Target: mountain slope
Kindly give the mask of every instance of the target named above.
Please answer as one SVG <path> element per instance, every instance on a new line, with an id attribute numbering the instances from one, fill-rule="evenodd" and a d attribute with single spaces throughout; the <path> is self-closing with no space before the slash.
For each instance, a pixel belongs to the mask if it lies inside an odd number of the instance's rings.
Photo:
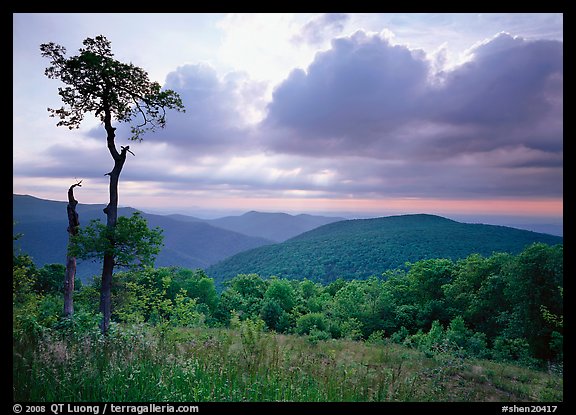
<path id="1" fill-rule="evenodd" d="M 204 268 L 214 263 L 239 252 L 272 243 L 272 241 L 240 234 L 235 232 L 215 227 L 201 221 L 185 221 L 164 216 L 142 213 L 151 228 L 158 226 L 163 229 L 164 245 L 156 261 L 156 266 L 169 266 L 174 265 L 190 268 Z M 15 222 L 14 232 L 24 234 L 21 238 L 14 242 L 14 246 L 20 247 L 22 251 L 31 255 L 37 266 L 52 263 L 65 263 L 68 238 L 67 229 L 66 202 L 49 201 L 25 195 L 13 195 L 13 218 Z M 102 210 L 105 205 L 90 205 L 78 204 L 77 208 L 81 225 L 87 225 L 91 219 L 101 219 L 105 224 L 106 218 Z M 83 261 L 78 263 L 77 276 L 84 279 L 101 273 L 101 264 Z M 119 208 L 118 216 L 129 216 L 136 210 L 132 208 Z"/>
<path id="2" fill-rule="evenodd" d="M 344 220 L 344 218 L 319 216 L 305 214 L 295 215 L 291 215 L 284 213 L 267 213 L 251 211 L 239 216 L 230 216 L 206 221 L 210 224 L 247 235 L 263 238 L 277 242 L 281 242 L 305 232 L 326 224 Z"/>
<path id="3" fill-rule="evenodd" d="M 302 234 L 279 244 L 265 246 L 235 255 L 207 268 L 208 275 L 220 283 L 242 273 L 256 273 L 265 277 L 273 275 L 288 278 L 307 278 L 327 283 L 341 276 L 346 279 L 363 278 L 403 266 L 407 261 L 414 262 L 422 259 L 437 258 L 461 259 L 472 253 L 478 253 L 487 256 L 495 252 L 517 253 L 533 242 L 552 244 L 562 243 L 564 238 L 504 226 L 462 223 L 434 215 L 417 214 L 342 221 L 326 225 Z"/>

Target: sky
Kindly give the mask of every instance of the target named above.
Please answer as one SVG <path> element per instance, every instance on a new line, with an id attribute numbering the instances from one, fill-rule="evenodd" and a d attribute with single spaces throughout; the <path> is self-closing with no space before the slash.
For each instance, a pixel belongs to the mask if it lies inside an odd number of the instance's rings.
<path id="1" fill-rule="evenodd" d="M 142 142 L 128 142 L 128 125 L 118 123 L 116 146 L 129 145 L 131 150 L 119 180 L 120 204 L 155 213 L 182 213 L 215 217 L 249 211 L 325 214 L 364 217 L 427 212 L 453 218 L 498 216 L 563 221 L 563 17 L 561 13 L 506 13 L 496 14 L 450 13 L 364 14 L 252 13 L 228 14 L 180 13 L 14 13 L 13 18 L 13 193 L 65 201 L 68 187 L 78 180 L 84 180 L 74 193 L 80 203 L 108 203 L 108 175 L 114 164 L 107 149 L 105 128 L 89 113 L 77 131 L 58 126 L 46 109 L 63 106 L 57 89 L 63 84 L 43 75 L 50 62 L 40 54 L 39 44 L 53 42 L 66 48 L 68 57 L 77 55 L 84 39 L 102 34 L 110 41 L 115 59 L 145 69 L 151 80 L 180 94 L 187 112 L 168 112 L 166 128 L 144 136 Z"/>

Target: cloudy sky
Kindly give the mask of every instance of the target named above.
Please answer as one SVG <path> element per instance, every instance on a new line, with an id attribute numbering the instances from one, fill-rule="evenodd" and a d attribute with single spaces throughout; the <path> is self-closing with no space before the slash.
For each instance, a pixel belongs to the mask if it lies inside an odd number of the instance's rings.
<path id="1" fill-rule="evenodd" d="M 61 83 L 43 75 L 50 61 L 40 55 L 39 45 L 51 41 L 66 47 L 68 57 L 76 55 L 84 39 L 102 34 L 110 40 L 115 59 L 144 68 L 152 80 L 181 94 L 187 113 L 168 112 L 166 129 L 144 136 L 144 142 L 130 144 L 135 156 L 129 155 L 120 179 L 120 204 L 152 212 L 208 213 L 243 212 L 250 210 L 306 213 L 375 215 L 430 213 L 454 217 L 460 215 L 505 215 L 563 217 L 563 14 L 168 14 L 17 13 L 13 15 L 13 192 L 55 200 L 66 200 L 66 191 L 78 178 L 84 181 L 76 196 L 81 203 L 108 203 L 108 175 L 113 163 L 105 144 L 105 131 L 93 115 L 87 115 L 79 131 L 56 126 L 46 109 L 62 106 L 57 90 Z M 128 144 L 128 128 L 118 124 L 116 146 Z"/>

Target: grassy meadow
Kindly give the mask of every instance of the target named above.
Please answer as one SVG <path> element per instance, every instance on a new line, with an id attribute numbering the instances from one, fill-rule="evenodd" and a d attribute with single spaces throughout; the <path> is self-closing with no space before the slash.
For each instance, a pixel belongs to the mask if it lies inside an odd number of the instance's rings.
<path id="1" fill-rule="evenodd" d="M 455 402 L 563 402 L 563 379 L 561 373 L 531 369 L 507 363 L 463 358 L 439 349 L 431 354 L 386 341 L 368 342 L 341 339 L 314 340 L 309 336 L 286 335 L 267 332 L 251 321 L 246 321 L 234 328 L 181 328 L 151 327 L 146 325 L 115 327 L 106 338 L 96 333 L 73 337 L 50 334 L 13 341 L 13 396 L 15 401 L 52 402 L 56 401 L 177 402 L 361 402 L 430 402 L 434 401 Z"/>

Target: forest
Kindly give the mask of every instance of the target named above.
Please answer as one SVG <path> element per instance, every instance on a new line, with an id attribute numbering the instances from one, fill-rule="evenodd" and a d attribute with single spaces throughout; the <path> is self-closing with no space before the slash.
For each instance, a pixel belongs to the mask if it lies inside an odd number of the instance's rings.
<path id="1" fill-rule="evenodd" d="M 341 277 L 347 280 L 363 279 L 405 266 L 406 262 L 416 262 L 422 259 L 444 258 L 454 260 L 462 259 L 473 253 L 488 256 L 495 252 L 519 253 L 529 244 L 537 242 L 553 245 L 562 243 L 562 237 L 503 226 L 459 222 L 435 215 L 425 214 L 407 214 L 365 219 L 344 220 L 318 227 L 278 244 L 262 246 L 240 252 L 206 268 L 206 272 L 215 279 L 218 289 L 223 282 L 243 273 L 255 273 L 264 277 L 276 276 L 282 278 L 300 279 L 306 278 L 326 285 Z"/>
<path id="2" fill-rule="evenodd" d="M 563 371 L 563 246 L 534 243 L 518 254 L 496 253 L 486 257 L 476 253 L 457 261 L 442 258 L 421 260 L 398 269 L 364 279 L 345 280 L 340 278 L 326 285 L 306 279 L 263 278 L 255 274 L 241 274 L 227 281 L 223 290 L 218 293 L 213 279 L 203 271 L 174 267 L 145 267 L 115 273 L 112 291 L 112 321 L 109 333 L 103 335 L 99 330 L 99 278 L 84 286 L 77 280 L 74 296 L 74 315 L 62 318 L 64 265 L 52 264 L 37 268 L 30 257 L 23 253 L 14 253 L 13 319 L 14 377 L 19 399 L 40 399 L 38 395 L 27 396 L 42 382 L 26 376 L 46 376 L 42 352 L 57 345 L 64 348 L 70 359 L 83 348 L 130 338 L 130 344 L 152 332 L 158 342 L 171 339 L 171 345 L 195 344 L 198 337 L 205 339 L 203 344 L 229 344 L 226 354 L 233 350 L 233 340 L 217 337 L 237 335 L 243 364 L 259 370 L 269 364 L 267 354 L 279 349 L 265 342 L 272 338 L 302 339 L 309 347 L 336 347 L 320 345 L 353 344 L 379 345 L 386 351 L 395 346 L 402 349 L 400 363 L 412 353 L 420 353 L 419 358 L 474 359 L 533 370 L 539 373 L 561 375 Z M 388 400 L 434 399 L 434 395 L 414 395 L 416 390 L 424 394 L 424 389 L 415 387 L 410 395 L 383 395 L 378 398 Z M 371 400 L 366 397 L 338 395 L 335 400 Z M 279 399 L 301 400 L 304 396 L 296 394 Z M 441 395 L 435 399 L 448 400 L 463 398 Z M 116 346 L 103 349 L 110 353 L 119 353 Z M 198 360 L 198 364 L 217 364 L 207 359 Z M 317 395 L 318 400 L 327 399 L 323 391 Z M 222 399 L 209 394 L 207 400 Z M 253 398 L 278 400 L 272 396 Z"/>

